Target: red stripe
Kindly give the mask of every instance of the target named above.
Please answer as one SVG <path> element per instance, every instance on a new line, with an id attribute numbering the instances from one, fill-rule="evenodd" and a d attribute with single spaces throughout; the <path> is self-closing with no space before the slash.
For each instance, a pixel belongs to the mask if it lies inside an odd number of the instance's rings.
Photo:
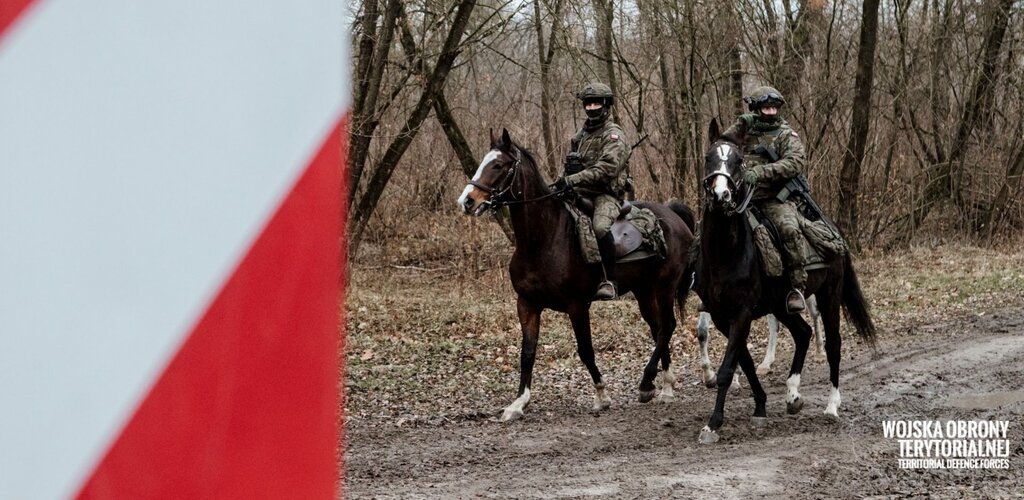
<path id="1" fill-rule="evenodd" d="M 79 498 L 274 498 L 334 499 L 338 480 L 339 408 L 339 283 L 344 286 L 341 264 L 343 235 L 342 168 L 348 124 L 347 116 L 339 121 L 293 188 L 79 492 Z"/>
<path id="2" fill-rule="evenodd" d="M 4 36 L 8 28 L 13 25 L 16 20 L 23 14 L 34 0 L 0 0 L 0 40 Z"/>

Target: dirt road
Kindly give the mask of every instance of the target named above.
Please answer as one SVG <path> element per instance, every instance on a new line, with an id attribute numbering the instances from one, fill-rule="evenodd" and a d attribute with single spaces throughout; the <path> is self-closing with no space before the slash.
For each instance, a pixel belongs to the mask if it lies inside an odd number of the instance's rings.
<path id="1" fill-rule="evenodd" d="M 348 497 L 442 497 L 551 498 L 597 496 L 620 498 L 703 497 L 740 498 L 770 496 L 809 498 L 938 495 L 942 497 L 1019 497 L 1024 491 L 1024 310 L 1016 308 L 912 327 L 911 335 L 881 340 L 876 353 L 849 341 L 844 348 L 839 422 L 822 415 L 828 393 L 827 364 L 810 360 L 805 368 L 801 390 L 807 404 L 799 416 L 785 415 L 785 378 L 792 352 L 782 346 L 773 372 L 765 379 L 770 423 L 766 430 L 751 430 L 748 421 L 754 407 L 747 388 L 731 393 L 719 444 L 697 445 L 697 436 L 713 405 L 713 391 L 700 386 L 693 362 L 680 363 L 675 402 L 639 404 L 631 381 L 612 385 L 613 408 L 597 415 L 588 411 L 591 393 L 584 388 L 575 398 L 545 398 L 545 391 L 557 389 L 538 385 L 525 419 L 508 425 L 496 421 L 497 409 L 511 401 L 494 401 L 493 409 L 477 410 L 395 426 L 356 420 L 348 422 L 345 482 Z M 993 419 L 1010 421 L 1011 456 L 1009 470 L 902 470 L 897 467 L 898 444 L 882 435 L 882 421 L 900 419 Z"/>

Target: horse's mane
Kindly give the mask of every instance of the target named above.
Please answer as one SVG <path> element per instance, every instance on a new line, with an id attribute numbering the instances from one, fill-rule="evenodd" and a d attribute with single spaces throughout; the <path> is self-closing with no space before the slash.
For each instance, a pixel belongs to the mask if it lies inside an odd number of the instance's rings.
<path id="1" fill-rule="evenodd" d="M 719 136 L 718 141 L 728 142 L 734 145 L 738 146 L 742 146 L 743 142 L 743 136 L 746 134 L 728 133 L 724 133 Z"/>
<path id="2" fill-rule="evenodd" d="M 512 140 L 512 146 L 516 148 L 519 152 L 526 157 L 535 168 L 537 163 L 533 153 L 525 147 Z"/>
<path id="3" fill-rule="evenodd" d="M 542 182 L 542 186 L 545 193 L 550 191 L 546 183 L 544 174 L 541 171 L 534 155 L 529 149 L 519 144 L 515 141 L 511 139 L 511 146 L 518 150 L 521 156 L 530 163 L 533 169 L 540 178 Z"/>

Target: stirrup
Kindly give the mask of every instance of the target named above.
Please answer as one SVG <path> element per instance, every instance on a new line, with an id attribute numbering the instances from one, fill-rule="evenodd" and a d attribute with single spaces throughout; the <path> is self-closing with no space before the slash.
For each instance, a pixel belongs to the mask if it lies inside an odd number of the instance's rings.
<path id="1" fill-rule="evenodd" d="M 788 314 L 798 314 L 802 312 L 806 309 L 806 301 L 802 292 L 798 289 L 793 288 L 786 297 L 786 309 Z M 793 300 L 798 298 L 799 302 Z"/>
<path id="2" fill-rule="evenodd" d="M 594 296 L 593 300 L 610 300 L 615 299 L 617 295 L 616 290 L 614 285 L 611 281 L 605 280 L 599 284 L 597 291 Z"/>

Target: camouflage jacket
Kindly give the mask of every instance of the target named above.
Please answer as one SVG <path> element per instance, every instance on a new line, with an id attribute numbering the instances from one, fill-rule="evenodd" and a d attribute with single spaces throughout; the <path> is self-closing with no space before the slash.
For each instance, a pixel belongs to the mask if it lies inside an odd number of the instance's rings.
<path id="1" fill-rule="evenodd" d="M 630 148 L 620 127 L 609 120 L 595 128 L 584 127 L 573 140 L 573 148 L 581 154 L 584 170 L 566 177 L 567 183 L 575 188 L 583 194 L 610 194 L 621 200 L 623 196 L 628 177 L 628 161 Z"/>
<path id="2" fill-rule="evenodd" d="M 753 200 L 762 200 L 775 197 L 787 181 L 805 172 L 805 149 L 799 136 L 788 124 L 785 120 L 780 120 L 777 125 L 767 125 L 756 121 L 756 114 L 743 114 L 725 133 L 736 137 L 745 132 L 747 137 L 743 146 L 745 167 L 759 170 L 760 180 L 753 196 Z M 773 162 L 769 155 L 756 152 L 759 146 L 773 149 L 779 158 Z"/>

